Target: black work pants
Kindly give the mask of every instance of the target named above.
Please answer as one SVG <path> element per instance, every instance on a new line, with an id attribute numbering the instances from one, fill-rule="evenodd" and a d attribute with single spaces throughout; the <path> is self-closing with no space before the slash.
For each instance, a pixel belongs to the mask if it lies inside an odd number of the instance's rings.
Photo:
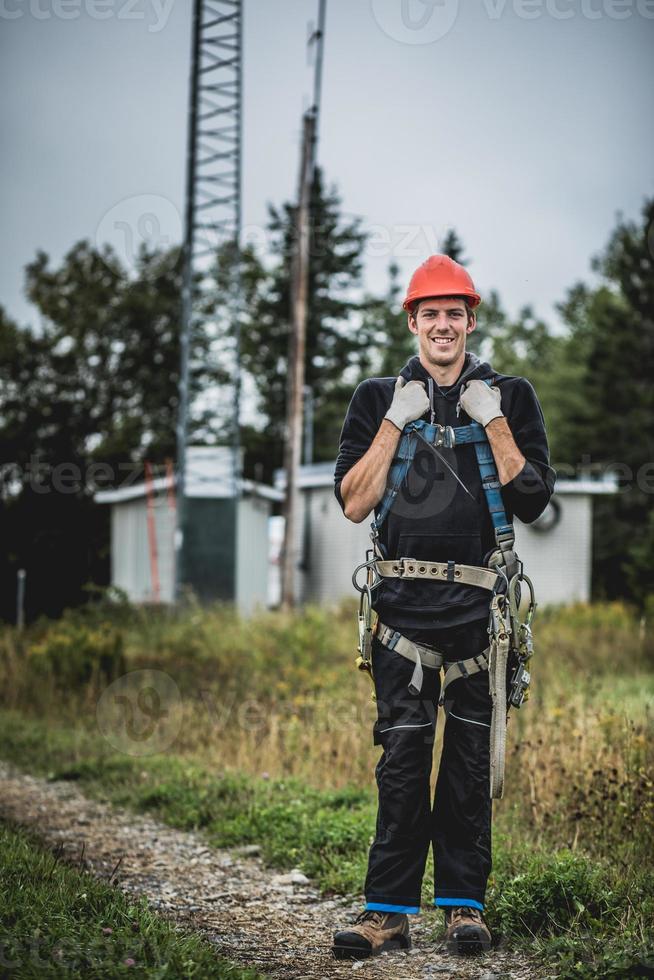
<path id="1" fill-rule="evenodd" d="M 444 699 L 445 725 L 442 753 L 432 809 L 430 798 L 430 782 L 441 673 L 425 667 L 422 690 L 414 696 L 407 690 L 415 664 L 373 640 L 372 663 L 378 716 L 374 726 L 374 743 L 384 748 L 376 768 L 378 807 L 375 839 L 370 849 L 365 891 L 367 907 L 418 913 L 420 907 L 421 887 L 430 842 L 434 853 L 435 905 L 470 905 L 483 908 L 486 884 L 491 868 L 491 802 L 489 792 L 489 753 L 491 709 L 487 670 L 449 683 Z M 446 655 L 446 663 L 467 659 L 483 651 L 488 646 L 487 619 L 430 633 L 428 642 Z"/>

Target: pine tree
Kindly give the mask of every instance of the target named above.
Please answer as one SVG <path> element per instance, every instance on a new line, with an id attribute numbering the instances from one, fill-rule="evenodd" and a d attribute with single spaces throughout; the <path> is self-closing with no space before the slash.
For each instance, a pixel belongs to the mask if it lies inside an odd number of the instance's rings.
<path id="1" fill-rule="evenodd" d="M 389 283 L 386 294 L 380 298 L 368 296 L 363 321 L 364 335 L 370 339 L 372 363 L 370 372 L 382 377 L 396 377 L 408 359 L 417 353 L 416 337 L 408 329 L 406 312 L 401 308 L 403 293 L 399 278 L 399 267 L 394 261 L 388 267 Z"/>
<path id="2" fill-rule="evenodd" d="M 584 408 L 578 419 L 570 420 L 571 437 L 585 465 L 601 472 L 614 471 L 619 479 L 619 492 L 614 496 L 597 500 L 596 511 L 595 585 L 597 592 L 609 597 L 630 594 L 641 603 L 654 591 L 654 565 L 651 475 L 654 446 L 654 388 L 651 380 L 654 375 L 654 259 L 651 240 L 654 223 L 654 199 L 644 202 L 641 223 L 619 221 L 604 252 L 594 260 L 593 267 L 605 281 L 593 290 L 578 284 L 571 292 L 561 310 L 583 341 L 579 348 L 570 351 L 572 357 L 584 357 L 585 367 L 578 390 Z"/>
<path id="3" fill-rule="evenodd" d="M 318 168 L 312 190 L 312 218 L 306 349 L 305 383 L 312 389 L 314 404 L 314 460 L 333 460 L 337 452 L 340 430 L 353 387 L 366 371 L 370 361 L 369 339 L 361 316 L 362 304 L 354 299 L 354 291 L 360 286 L 362 274 L 362 255 L 366 238 L 359 219 L 343 220 L 340 201 L 336 188 L 325 189 L 322 174 Z M 295 226 L 295 207 L 287 203 L 281 209 L 270 207 L 268 228 L 272 239 L 274 262 L 252 303 L 244 312 L 242 331 L 242 360 L 256 387 L 263 424 L 243 433 L 248 447 L 246 471 L 270 478 L 274 469 L 282 464 L 285 429 L 290 302 L 290 274 Z"/>
<path id="4" fill-rule="evenodd" d="M 463 257 L 465 249 L 463 243 L 459 237 L 455 229 L 448 229 L 446 232 L 440 245 L 441 253 L 447 255 L 455 261 L 464 266 L 468 264 L 468 260 Z"/>

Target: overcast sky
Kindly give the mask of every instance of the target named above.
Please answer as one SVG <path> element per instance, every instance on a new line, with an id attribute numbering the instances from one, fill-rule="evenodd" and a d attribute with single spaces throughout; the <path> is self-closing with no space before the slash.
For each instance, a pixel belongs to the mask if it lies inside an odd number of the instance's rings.
<path id="1" fill-rule="evenodd" d="M 619 212 L 636 219 L 644 197 L 654 194 L 654 136 L 652 124 L 654 0 L 333 0 L 328 0 L 320 158 L 328 179 L 338 184 L 346 212 L 361 217 L 374 234 L 366 260 L 366 286 L 379 293 L 386 289 L 388 264 L 395 255 L 406 277 L 432 251 L 448 226 L 455 227 L 464 241 L 471 272 L 481 293 L 495 287 L 511 313 L 530 301 L 540 315 L 555 323 L 552 306 L 578 277 L 590 277 L 589 260 L 605 243 Z M 129 258 L 128 242 L 116 240 L 116 217 L 134 225 L 141 214 L 156 213 L 162 243 L 180 240 L 183 202 L 191 0 L 0 0 L 0 61 L 2 104 L 0 303 L 21 323 L 37 323 L 36 311 L 23 298 L 23 269 L 40 247 L 57 263 L 79 238 L 111 242 Z M 316 17 L 317 0 L 245 0 L 244 223 L 249 229 L 264 225 L 267 202 L 279 203 L 296 193 L 301 111 L 308 105 L 311 76 L 306 54 L 307 22 Z"/>

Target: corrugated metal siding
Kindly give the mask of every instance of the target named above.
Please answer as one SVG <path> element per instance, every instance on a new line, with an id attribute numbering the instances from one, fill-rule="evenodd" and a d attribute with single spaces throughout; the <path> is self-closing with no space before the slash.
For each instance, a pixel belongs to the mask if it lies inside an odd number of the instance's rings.
<path id="1" fill-rule="evenodd" d="M 194 589 L 199 598 L 205 600 L 234 598 L 232 549 L 234 532 L 233 501 L 217 499 L 204 500 L 193 498 L 188 500 L 190 530 L 189 539 Z M 112 569 L 112 583 L 124 589 L 133 602 L 153 601 L 146 504 L 144 498 L 112 505 L 111 553 Z M 236 578 L 236 597 L 239 607 L 244 614 L 251 612 L 257 604 L 266 607 L 268 594 L 268 520 L 271 502 L 258 498 L 243 498 L 239 503 L 236 523 L 238 547 Z M 155 499 L 155 517 L 161 602 L 172 602 L 174 592 L 174 516 L 163 495 Z"/>
<path id="2" fill-rule="evenodd" d="M 269 583 L 268 538 L 268 520 L 271 508 L 268 501 L 255 497 L 246 497 L 239 501 L 237 516 L 237 568 L 236 597 L 239 611 L 246 615 L 254 611 L 257 605 L 265 608 L 267 604 Z"/>
<path id="3" fill-rule="evenodd" d="M 356 596 L 350 579 L 355 566 L 365 560 L 365 550 L 370 547 L 369 520 L 359 524 L 354 524 L 345 518 L 331 487 L 321 487 L 302 494 L 303 503 L 309 506 L 311 533 L 311 543 L 309 568 L 304 577 L 304 601 L 328 602 L 337 600 L 344 596 Z"/>
<path id="4" fill-rule="evenodd" d="M 516 520 L 516 548 L 535 587 L 538 603 L 542 605 L 589 599 L 590 589 L 592 533 L 592 499 L 589 494 L 570 495 L 556 496 L 561 508 L 561 520 L 551 531 L 540 533 Z M 311 525 L 310 567 L 304 578 L 303 597 L 305 601 L 330 602 L 345 596 L 356 596 L 350 579 L 355 566 L 365 560 L 365 550 L 370 547 L 369 519 L 358 525 L 348 521 L 343 515 L 330 487 L 319 487 L 303 493 L 304 504 L 309 506 Z"/>
<path id="5" fill-rule="evenodd" d="M 151 595 L 151 581 L 148 549 L 146 511 L 144 501 L 128 501 L 112 508 L 112 548 L 111 552 L 112 570 L 112 583 L 125 590 L 132 601 L 139 602 L 148 600 Z"/>
<path id="6" fill-rule="evenodd" d="M 146 502 L 144 498 L 111 505 L 111 551 L 112 583 L 125 590 L 133 602 L 153 601 L 151 568 L 148 535 Z M 174 517 L 164 496 L 155 498 L 155 521 L 157 554 L 161 601 L 171 601 L 173 594 L 174 555 L 173 545 Z"/>

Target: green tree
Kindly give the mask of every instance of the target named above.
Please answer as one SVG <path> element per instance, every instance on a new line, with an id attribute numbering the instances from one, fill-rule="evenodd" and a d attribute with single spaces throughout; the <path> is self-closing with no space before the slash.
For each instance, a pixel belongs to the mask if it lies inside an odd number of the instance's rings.
<path id="1" fill-rule="evenodd" d="M 4 596 L 15 595 L 13 582 L 16 566 L 28 568 L 28 610 L 56 615 L 64 607 L 84 600 L 84 583 L 108 581 L 108 509 L 93 504 L 94 490 L 140 478 L 144 458 L 157 462 L 174 455 L 178 392 L 180 292 L 179 250 L 163 253 L 142 251 L 133 274 L 129 274 L 110 248 L 96 249 L 87 242 L 79 242 L 68 252 L 58 268 L 51 269 L 47 254 L 40 252 L 26 270 L 26 293 L 40 313 L 40 328 L 19 328 L 0 310 L 0 426 L 6 477 L 3 486 L 3 520 L 6 564 L 2 575 L 7 584 Z M 211 360 L 209 338 L 196 337 L 191 382 L 197 390 L 220 382 L 221 376 Z M 220 422 L 201 409 L 190 425 L 191 439 L 197 432 L 219 432 Z M 91 476 L 90 464 L 96 464 L 95 477 Z"/>
<path id="2" fill-rule="evenodd" d="M 179 249 L 168 253 L 140 251 L 133 276 L 128 273 L 109 246 L 100 251 L 81 241 L 68 252 L 59 268 L 50 270 L 48 256 L 41 252 L 26 270 L 26 293 L 42 315 L 44 346 L 38 386 L 48 423 L 32 442 L 46 455 L 95 459 L 114 465 L 127 460 L 158 459 L 174 454 L 179 372 L 179 339 L 181 276 Z M 200 391 L 223 379 L 212 359 L 209 338 L 195 334 L 193 340 L 194 357 L 191 363 L 191 391 Z M 191 420 L 191 434 L 203 429 L 214 433 L 221 420 L 213 419 L 209 408 Z"/>
<path id="3" fill-rule="evenodd" d="M 416 337 L 408 329 L 406 312 L 401 308 L 403 292 L 399 279 L 399 266 L 394 262 L 389 265 L 389 285 L 385 296 L 380 298 L 368 297 L 364 317 L 364 335 L 370 339 L 374 351 L 372 369 L 376 375 L 383 377 L 395 377 L 410 357 L 417 353 Z"/>
<path id="4" fill-rule="evenodd" d="M 464 266 L 468 264 L 468 260 L 464 256 L 465 248 L 462 241 L 455 229 L 448 229 L 445 234 L 440 244 L 441 253 L 447 255 L 455 261 Z"/>
<path id="5" fill-rule="evenodd" d="M 354 385 L 368 371 L 372 356 L 366 323 L 362 319 L 362 304 L 354 298 L 362 278 L 362 255 L 366 238 L 359 219 L 345 220 L 341 213 L 341 203 L 335 188 L 325 189 L 321 171 L 317 169 L 312 191 L 312 216 L 306 348 L 305 382 L 312 390 L 314 402 L 314 460 L 332 460 L 336 455 L 342 422 Z M 242 361 L 257 388 L 262 424 L 249 428 L 244 434 L 248 447 L 247 470 L 269 478 L 274 468 L 282 465 L 286 412 L 290 301 L 290 273 L 295 231 L 295 207 L 286 203 L 281 209 L 270 207 L 268 229 L 271 237 L 274 262 L 263 283 L 258 283 L 244 312 L 242 330 Z"/>
<path id="6" fill-rule="evenodd" d="M 580 393 L 580 385 L 586 369 L 583 344 L 584 340 L 582 328 L 571 328 L 565 333 L 553 334 L 546 323 L 537 317 L 529 305 L 520 310 L 516 319 L 509 317 L 502 307 L 496 290 L 491 292 L 480 308 L 478 316 L 479 326 L 471 338 L 481 334 L 482 342 L 477 344 L 477 350 L 499 372 L 510 375 L 527 377 L 537 392 L 546 422 L 552 462 L 562 476 L 575 477 L 579 461 L 578 446 L 575 429 L 584 409 L 584 400 Z"/>
<path id="7" fill-rule="evenodd" d="M 645 201 L 640 222 L 619 221 L 603 253 L 595 258 L 592 266 L 604 281 L 594 290 L 577 283 L 560 309 L 581 343 L 579 352 L 585 363 L 579 390 L 584 409 L 576 419 L 569 420 L 570 440 L 586 467 L 603 472 L 612 471 L 619 477 L 619 494 L 599 500 L 596 509 L 596 588 L 600 594 L 611 596 L 630 594 L 639 601 L 654 592 L 654 553 L 652 529 L 652 461 L 654 457 L 654 388 L 651 380 L 654 375 L 654 259 L 653 252 L 654 200 Z"/>

